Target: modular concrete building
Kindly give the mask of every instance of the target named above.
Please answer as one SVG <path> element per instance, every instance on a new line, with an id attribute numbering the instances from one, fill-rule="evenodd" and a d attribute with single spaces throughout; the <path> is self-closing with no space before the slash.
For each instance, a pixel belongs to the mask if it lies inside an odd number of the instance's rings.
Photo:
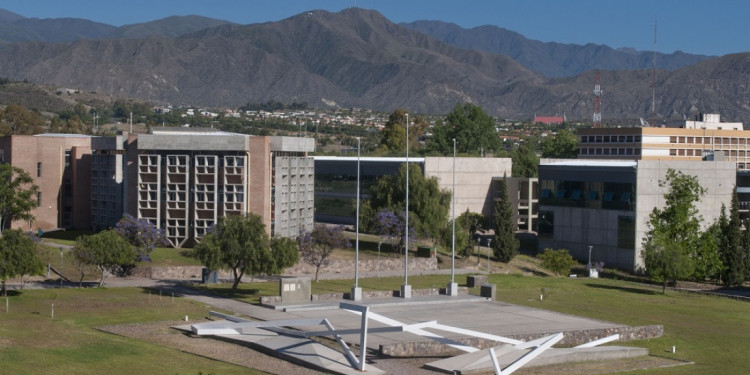
<path id="1" fill-rule="evenodd" d="M 124 213 L 148 220 L 165 231 L 170 245 L 177 247 L 198 241 L 221 216 L 251 213 L 260 215 L 270 234 L 274 236 L 294 237 L 302 230 L 311 230 L 313 225 L 314 183 L 314 163 L 308 153 L 314 151 L 314 139 L 289 137 L 260 137 L 198 129 L 157 129 L 150 134 L 103 137 L 69 134 L 45 134 L 34 136 L 9 136 L 0 138 L 0 162 L 20 167 L 29 173 L 40 190 L 37 199 L 39 207 L 32 213 L 36 219 L 31 223 L 12 222 L 12 227 L 29 230 L 78 229 L 103 230 L 114 226 Z"/>
<path id="2" fill-rule="evenodd" d="M 170 245 L 177 247 L 200 240 L 221 216 L 245 214 L 251 212 L 260 216 L 272 236 L 294 237 L 304 230 L 311 230 L 313 225 L 314 162 L 306 153 L 314 151 L 314 139 L 287 137 L 260 137 L 212 131 L 189 131 L 157 130 L 152 133 L 138 136 L 136 160 L 130 165 L 129 199 L 128 210 L 134 217 L 146 219 L 165 230 Z"/>
<path id="3" fill-rule="evenodd" d="M 539 184 L 540 188 L 538 230 L 540 248 L 567 248 L 575 258 L 586 263 L 588 259 L 588 247 L 593 246 L 592 261 L 603 261 L 607 267 L 638 271 L 644 267 L 641 255 L 643 238 L 648 229 L 649 215 L 653 209 L 663 207 L 665 188 L 659 187 L 659 181 L 664 179 L 668 168 L 697 177 L 698 183 L 708 191 L 697 205 L 705 228 L 719 217 L 722 204 L 729 206 L 736 179 L 735 163 L 722 161 L 636 160 L 630 161 L 572 160 L 564 162 L 556 162 L 539 165 Z"/>

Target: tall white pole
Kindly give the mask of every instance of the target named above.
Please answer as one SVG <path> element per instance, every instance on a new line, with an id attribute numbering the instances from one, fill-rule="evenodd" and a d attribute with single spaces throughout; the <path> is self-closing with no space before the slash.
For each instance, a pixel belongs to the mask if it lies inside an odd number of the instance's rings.
<path id="1" fill-rule="evenodd" d="M 359 215 L 360 195 L 360 137 L 357 138 L 358 144 L 357 172 L 357 181 L 356 200 L 357 198 L 356 207 L 356 223 L 355 228 L 356 228 L 355 251 L 355 287 L 358 287 L 358 266 L 359 244 L 359 223 L 360 219 Z"/>
<path id="2" fill-rule="evenodd" d="M 453 138 L 453 154 L 452 189 L 452 238 L 451 277 L 451 283 L 455 283 L 455 171 L 456 149 L 456 140 L 457 139 Z"/>
<path id="3" fill-rule="evenodd" d="M 408 259 L 409 237 L 409 117 L 407 112 L 406 117 L 406 179 L 405 212 L 405 273 L 404 286 L 408 285 Z"/>

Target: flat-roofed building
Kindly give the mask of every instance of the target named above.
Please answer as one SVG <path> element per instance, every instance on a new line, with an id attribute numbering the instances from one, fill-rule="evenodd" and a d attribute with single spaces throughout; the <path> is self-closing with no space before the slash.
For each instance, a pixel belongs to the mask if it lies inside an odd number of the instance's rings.
<path id="1" fill-rule="evenodd" d="M 25 171 L 32 177 L 33 183 L 40 188 L 36 198 L 38 206 L 32 213 L 36 219 L 32 222 L 13 221 L 9 227 L 35 231 L 40 230 L 47 231 L 61 228 L 70 229 L 90 229 L 90 188 L 91 144 L 96 137 L 73 134 L 48 134 L 34 135 L 13 135 L 0 137 L 0 163 L 8 163 Z"/>
<path id="2" fill-rule="evenodd" d="M 165 230 L 170 245 L 177 247 L 200 240 L 221 216 L 255 213 L 261 217 L 270 234 L 274 236 L 294 237 L 304 230 L 311 230 L 313 225 L 314 162 L 306 153 L 314 151 L 314 139 L 308 138 L 252 136 L 208 130 L 167 130 L 158 129 L 149 134 L 139 135 L 136 144 L 137 154 L 130 166 L 129 199 L 128 212 L 138 218 L 146 219 Z"/>
<path id="3" fill-rule="evenodd" d="M 636 271 L 642 270 L 644 266 L 641 254 L 643 238 L 648 229 L 649 215 L 654 208 L 663 208 L 666 189 L 659 186 L 659 181 L 664 179 L 669 168 L 697 178 L 700 185 L 707 189 L 706 195 L 695 205 L 703 218 L 704 229 L 720 216 L 722 204 L 729 206 L 737 174 L 734 163 L 722 161 L 634 160 L 628 161 L 606 160 L 571 160 L 562 162 L 554 162 L 539 165 L 539 186 L 540 190 L 538 220 L 539 248 L 567 248 L 574 257 L 583 262 L 588 262 L 588 247 L 592 246 L 592 261 L 603 261 L 607 267 Z"/>

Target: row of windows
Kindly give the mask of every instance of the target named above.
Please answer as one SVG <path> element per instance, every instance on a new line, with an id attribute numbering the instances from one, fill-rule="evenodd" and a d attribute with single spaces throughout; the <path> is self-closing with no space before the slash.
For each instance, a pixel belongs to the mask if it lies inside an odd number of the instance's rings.
<path id="1" fill-rule="evenodd" d="M 743 145 L 750 144 L 750 142 L 747 142 L 747 138 L 716 137 L 703 137 L 699 136 L 695 137 L 691 136 L 670 136 L 670 143 L 677 144 L 706 144 L 729 145 Z"/>
<path id="2" fill-rule="evenodd" d="M 641 148 L 588 148 L 580 147 L 579 150 L 579 155 L 601 155 L 624 156 L 637 156 L 641 155 Z"/>
<path id="3" fill-rule="evenodd" d="M 641 135 L 587 135 L 581 135 L 581 143 L 637 143 L 641 142 Z"/>

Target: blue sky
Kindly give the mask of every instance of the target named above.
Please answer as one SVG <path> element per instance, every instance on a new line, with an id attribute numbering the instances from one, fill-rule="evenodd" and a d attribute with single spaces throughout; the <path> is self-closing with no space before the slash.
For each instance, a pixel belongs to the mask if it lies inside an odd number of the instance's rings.
<path id="1" fill-rule="evenodd" d="M 244 24 L 277 21 L 308 10 L 317 9 L 337 11 L 354 6 L 378 11 L 395 23 L 421 20 L 437 20 L 454 23 L 467 28 L 483 25 L 495 25 L 518 32 L 531 39 L 579 44 L 591 43 L 608 45 L 615 48 L 628 47 L 649 51 L 654 49 L 654 21 L 658 24 L 657 51 L 667 53 L 678 50 L 691 53 L 715 55 L 750 51 L 750 1 L 742 0 L 527 0 L 263 0 L 0 0 L 0 7 L 26 17 L 45 18 L 73 17 L 84 18 L 117 26 L 150 21 L 173 15 L 200 15 Z"/>

